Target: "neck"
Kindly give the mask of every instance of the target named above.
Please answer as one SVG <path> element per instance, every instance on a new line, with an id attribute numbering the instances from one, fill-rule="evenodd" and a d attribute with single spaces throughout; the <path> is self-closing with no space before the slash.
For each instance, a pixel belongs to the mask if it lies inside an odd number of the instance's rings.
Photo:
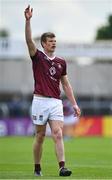
<path id="1" fill-rule="evenodd" d="M 52 58 L 53 56 L 54 58 L 54 52 L 49 52 L 44 50 L 44 51 L 47 56 Z"/>

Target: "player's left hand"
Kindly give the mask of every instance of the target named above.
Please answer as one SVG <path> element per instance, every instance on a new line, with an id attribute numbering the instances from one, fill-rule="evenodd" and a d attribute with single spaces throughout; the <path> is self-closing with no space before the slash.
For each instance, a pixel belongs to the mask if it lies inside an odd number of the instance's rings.
<path id="1" fill-rule="evenodd" d="M 77 106 L 79 105 L 73 105 L 74 113 L 76 117 L 77 115 L 78 119 L 81 115 L 81 111 L 79 107 Z"/>

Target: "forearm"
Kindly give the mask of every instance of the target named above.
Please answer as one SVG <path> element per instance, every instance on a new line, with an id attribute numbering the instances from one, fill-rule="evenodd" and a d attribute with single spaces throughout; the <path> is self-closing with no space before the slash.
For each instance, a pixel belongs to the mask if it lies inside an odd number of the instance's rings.
<path id="1" fill-rule="evenodd" d="M 69 81 L 67 75 L 63 76 L 62 75 L 61 81 L 64 91 L 67 97 L 71 103 L 75 112 L 75 115 L 78 117 L 80 117 L 81 113 L 80 108 L 78 106 L 74 96 L 73 90 Z"/>
<path id="2" fill-rule="evenodd" d="M 29 50 L 30 56 L 34 56 L 36 52 L 36 47 L 34 42 L 33 42 L 31 30 L 30 19 L 28 20 L 26 20 L 25 25 L 25 36 L 27 45 Z"/>
<path id="3" fill-rule="evenodd" d="M 32 36 L 31 29 L 30 20 L 31 19 L 25 21 L 25 36 L 27 44 L 30 43 L 32 43 Z"/>
<path id="4" fill-rule="evenodd" d="M 63 86 L 64 91 L 67 97 L 73 106 L 75 105 L 76 107 L 77 103 L 74 96 L 73 90 L 70 84 L 66 85 L 68 86 Z"/>

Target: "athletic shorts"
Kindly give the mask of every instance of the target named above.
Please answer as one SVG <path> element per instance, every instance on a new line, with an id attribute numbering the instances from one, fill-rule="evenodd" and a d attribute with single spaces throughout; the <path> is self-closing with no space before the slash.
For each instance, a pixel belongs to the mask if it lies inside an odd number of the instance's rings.
<path id="1" fill-rule="evenodd" d="M 34 95 L 32 103 L 32 120 L 35 125 L 44 125 L 46 124 L 48 120 L 57 120 L 62 121 L 64 120 L 63 109 L 62 100 L 54 98 L 46 97 L 38 97 Z"/>

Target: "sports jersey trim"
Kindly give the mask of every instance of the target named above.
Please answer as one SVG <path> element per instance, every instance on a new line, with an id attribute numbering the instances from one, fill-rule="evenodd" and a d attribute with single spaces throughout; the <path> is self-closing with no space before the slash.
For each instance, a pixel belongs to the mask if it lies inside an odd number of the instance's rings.
<path id="1" fill-rule="evenodd" d="M 43 51 L 42 51 L 45 56 L 47 56 L 48 59 L 53 60 L 54 60 L 56 56 L 50 57 Z"/>

